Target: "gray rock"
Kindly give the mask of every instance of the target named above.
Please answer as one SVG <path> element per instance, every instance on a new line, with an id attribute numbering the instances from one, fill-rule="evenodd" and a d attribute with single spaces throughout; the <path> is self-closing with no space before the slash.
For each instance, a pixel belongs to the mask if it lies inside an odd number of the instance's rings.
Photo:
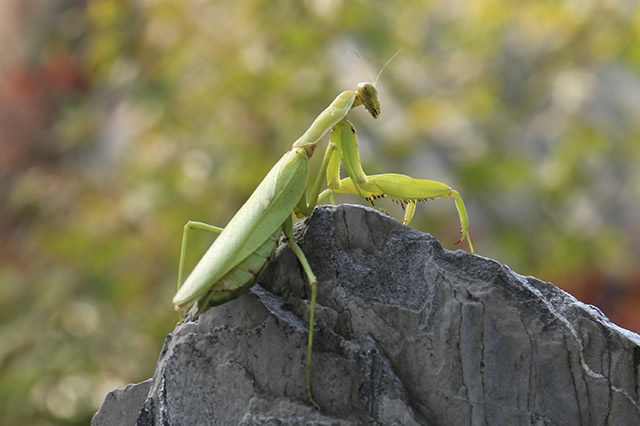
<path id="1" fill-rule="evenodd" d="M 145 381 L 137 384 L 130 384 L 123 388 L 117 388 L 108 393 L 102 406 L 92 419 L 92 425 L 119 425 L 134 424 L 146 399 L 153 380 L 149 379 Z"/>
<path id="2" fill-rule="evenodd" d="M 140 407 L 135 416 L 128 414 L 126 423 L 102 413 L 117 405 L 107 401 L 91 424 L 189 425 L 210 424 L 409 424 L 458 425 L 466 424 L 597 425 L 640 424 L 640 393 L 639 389 L 640 337 L 611 323 L 597 308 L 583 304 L 550 283 L 518 275 L 496 261 L 462 252 L 444 250 L 433 237 L 402 225 L 373 209 L 347 205 L 318 207 L 305 222 L 296 227 L 296 236 L 320 281 L 313 357 L 312 380 L 314 396 L 323 410 L 314 410 L 306 400 L 305 375 L 309 287 L 298 261 L 283 241 L 257 287 L 232 302 L 210 309 L 195 321 L 185 322 L 167 337 L 144 404 L 138 396 L 148 381 L 123 391 L 118 399 Z"/>

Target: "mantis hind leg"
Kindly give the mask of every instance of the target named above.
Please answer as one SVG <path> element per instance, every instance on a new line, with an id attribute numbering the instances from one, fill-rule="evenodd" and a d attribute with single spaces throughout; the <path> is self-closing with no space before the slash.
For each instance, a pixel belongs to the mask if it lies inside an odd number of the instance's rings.
<path id="1" fill-rule="evenodd" d="M 215 233 L 219 234 L 225 229 L 216 226 L 207 224 L 202 222 L 192 221 L 188 221 L 185 225 L 183 229 L 183 234 L 181 246 L 179 265 L 177 289 L 179 290 L 182 285 L 184 267 L 185 255 L 187 248 L 189 231 L 192 229 L 197 229 Z"/>
<path id="2" fill-rule="evenodd" d="M 314 323 L 315 319 L 315 310 L 318 281 L 310 266 L 308 261 L 302 250 L 296 242 L 293 230 L 293 225 L 292 216 L 289 216 L 283 225 L 283 230 L 288 241 L 289 246 L 298 258 L 308 278 L 312 293 L 311 299 L 309 323 L 308 346 L 306 368 L 307 388 L 307 392 L 309 399 L 316 409 L 320 409 L 320 407 L 313 398 L 311 388 L 311 363 Z"/>

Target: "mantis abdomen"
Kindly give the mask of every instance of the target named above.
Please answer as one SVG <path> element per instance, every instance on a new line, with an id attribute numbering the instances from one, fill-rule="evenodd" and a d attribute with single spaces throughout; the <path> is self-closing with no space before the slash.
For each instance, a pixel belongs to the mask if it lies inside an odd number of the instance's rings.
<path id="1" fill-rule="evenodd" d="M 237 296 L 255 281 L 255 276 L 261 271 L 274 248 L 284 224 L 291 216 L 295 206 L 303 195 L 306 187 L 308 158 L 304 149 L 294 148 L 283 155 L 254 192 L 222 231 L 182 285 L 174 297 L 173 302 L 177 310 L 186 308 L 195 300 L 202 307 L 223 303 Z"/>
<path id="2" fill-rule="evenodd" d="M 254 284 L 266 267 L 270 260 L 275 250 L 281 231 L 279 227 L 264 243 L 237 265 L 217 282 L 213 284 L 209 292 L 201 299 L 198 302 L 199 311 L 204 312 L 208 307 L 222 304 L 237 297 Z"/>

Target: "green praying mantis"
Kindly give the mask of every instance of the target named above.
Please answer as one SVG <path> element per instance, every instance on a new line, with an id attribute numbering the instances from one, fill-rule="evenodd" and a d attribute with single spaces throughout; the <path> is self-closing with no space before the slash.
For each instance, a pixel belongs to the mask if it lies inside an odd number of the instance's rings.
<path id="1" fill-rule="evenodd" d="M 353 108 L 363 105 L 374 120 L 381 113 L 376 86 L 377 80 L 394 55 L 381 70 L 374 81 L 359 83 L 356 91 L 345 91 L 338 95 L 273 167 L 246 202 L 224 228 L 190 220 L 184 227 L 178 275 L 178 289 L 173 301 L 176 311 L 184 312 L 196 302 L 199 314 L 206 311 L 209 307 L 222 304 L 235 298 L 254 284 L 269 262 L 282 231 L 286 237 L 289 246 L 297 257 L 308 279 L 311 289 L 311 296 L 306 371 L 306 388 L 309 400 L 316 408 L 320 408 L 313 398 L 311 387 L 311 363 L 315 309 L 318 281 L 304 253 L 296 242 L 293 232 L 293 219 L 309 216 L 317 204 L 334 193 L 357 195 L 371 202 L 378 198 L 387 196 L 402 203 L 405 208 L 403 223 L 408 224 L 412 219 L 417 201 L 441 197 L 453 199 L 459 215 L 462 236 L 458 242 L 466 240 L 472 253 L 474 252 L 469 235 L 469 222 L 465 206 L 459 193 L 446 184 L 431 180 L 417 179 L 402 174 L 385 174 L 367 175 L 362 168 L 359 152 L 356 130 L 346 117 Z M 190 229 L 201 229 L 219 234 L 208 250 L 200 260 L 186 280 L 182 283 L 185 253 Z M 332 133 L 318 173 L 312 183 L 308 172 L 308 163 L 321 139 L 330 129 Z M 340 165 L 344 165 L 348 177 L 340 179 Z M 328 188 L 321 192 L 325 174 Z"/>

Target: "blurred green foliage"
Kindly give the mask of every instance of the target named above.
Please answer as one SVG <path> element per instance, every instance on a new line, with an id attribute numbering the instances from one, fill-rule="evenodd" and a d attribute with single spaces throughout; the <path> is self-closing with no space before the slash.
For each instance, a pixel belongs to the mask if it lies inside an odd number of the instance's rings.
<path id="1" fill-rule="evenodd" d="M 13 0 L 0 9 L 0 21 L 18 12 L 28 24 L 16 43 L 2 48 L 21 52 L 0 70 L 4 83 L 0 87 L 0 267 L 0 424 L 86 424 L 111 388 L 151 377 L 164 337 L 178 320 L 170 302 L 174 291 L 182 226 L 189 219 L 224 225 L 290 145 L 337 94 L 371 78 L 351 50 L 359 52 L 374 73 L 399 48 L 404 48 L 378 81 L 383 115 L 375 122 L 362 110 L 350 114 L 359 132 L 364 168 L 369 173 L 395 172 L 444 181 L 460 191 L 469 209 L 472 238 L 479 254 L 507 263 L 518 272 L 551 280 L 601 308 L 620 324 L 640 331 L 637 302 L 640 272 L 635 264 L 640 254 L 640 143 L 640 11 L 632 2 L 602 2 L 480 0 L 475 2 L 336 0 L 277 1 L 151 0 L 38 1 L 20 8 Z M 457 216 L 452 201 L 440 200 L 419 205 L 412 227 L 433 233 L 451 250 L 458 238 Z M 212 240 L 208 235 L 195 236 L 189 261 L 192 265 Z M 401 212 L 389 202 L 380 205 L 400 218 Z M 349 196 L 340 202 L 359 202 Z"/>

